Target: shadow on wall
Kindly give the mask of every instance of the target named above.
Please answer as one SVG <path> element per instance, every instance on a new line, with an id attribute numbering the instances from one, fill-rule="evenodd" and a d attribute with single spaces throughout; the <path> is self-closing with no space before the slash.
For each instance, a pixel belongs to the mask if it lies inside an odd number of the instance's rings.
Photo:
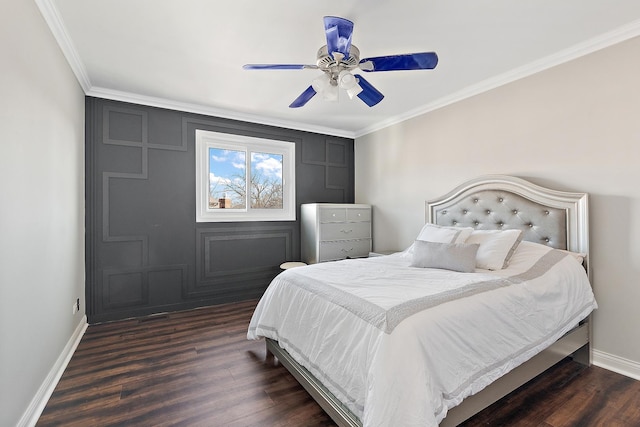
<path id="1" fill-rule="evenodd" d="M 609 289 L 613 286 L 624 286 L 624 283 L 610 283 L 613 277 L 638 277 L 639 271 L 633 268 L 633 259 L 631 255 L 636 245 L 640 251 L 639 239 L 632 237 L 633 219 L 631 213 L 631 200 L 627 197 L 606 195 L 590 194 L 590 254 L 594 268 L 592 282 L 597 292 L 599 283 Z M 637 218 L 638 226 L 640 231 L 640 218 Z"/>
<path id="2" fill-rule="evenodd" d="M 640 216 L 632 210 L 640 210 L 640 202 L 627 197 L 597 194 L 590 194 L 590 252 L 592 271 L 591 281 L 599 308 L 594 315 L 594 347 L 601 351 L 633 360 L 640 360 L 640 327 L 640 314 L 637 309 L 640 293 L 638 282 L 640 275 Z M 614 330 L 619 333 L 614 334 L 598 332 Z M 629 322 L 630 316 L 634 316 L 634 322 Z"/>

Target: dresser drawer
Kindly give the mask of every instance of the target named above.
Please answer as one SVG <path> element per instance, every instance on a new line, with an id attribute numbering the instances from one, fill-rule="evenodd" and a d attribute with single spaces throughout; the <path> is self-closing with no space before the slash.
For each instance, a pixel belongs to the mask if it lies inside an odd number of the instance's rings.
<path id="1" fill-rule="evenodd" d="M 368 222 L 371 221 L 371 208 L 353 208 L 347 210 L 346 215 L 347 217 L 347 221 L 364 221 Z"/>
<path id="2" fill-rule="evenodd" d="M 371 226 L 370 222 L 345 222 L 343 223 L 324 223 L 319 225 L 320 231 L 319 239 L 322 241 L 333 240 L 371 238 Z"/>
<path id="3" fill-rule="evenodd" d="M 371 246 L 371 239 L 360 239 L 358 240 L 347 240 L 335 241 L 321 242 L 319 246 L 319 262 L 326 261 L 345 259 L 349 257 L 353 258 L 358 257 L 364 257 L 368 256 Z"/>
<path id="4" fill-rule="evenodd" d="M 320 223 L 333 222 L 342 222 L 346 220 L 346 209 L 342 208 L 321 208 L 319 211 L 319 217 Z"/>

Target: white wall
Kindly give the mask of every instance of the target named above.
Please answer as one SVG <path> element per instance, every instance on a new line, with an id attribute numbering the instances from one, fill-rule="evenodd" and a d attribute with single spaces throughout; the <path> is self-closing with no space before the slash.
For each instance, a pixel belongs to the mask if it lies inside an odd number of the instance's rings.
<path id="1" fill-rule="evenodd" d="M 0 326 L 0 426 L 15 426 L 27 410 L 83 319 L 84 311 L 84 95 L 52 35 L 33 1 L 17 0 L 3 0 L 0 4 Z M 72 316 L 72 302 L 81 299 L 81 313 Z"/>
<path id="2" fill-rule="evenodd" d="M 462 182 L 480 175 L 496 173 L 514 175 L 558 190 L 590 192 L 592 281 L 600 307 L 594 317 L 594 347 L 640 373 L 640 285 L 640 57 L 640 38 L 636 38 L 527 78 L 365 136 L 356 139 L 356 202 L 374 204 L 374 250 L 404 249 L 412 242 L 424 221 L 424 201 L 440 196 Z"/>

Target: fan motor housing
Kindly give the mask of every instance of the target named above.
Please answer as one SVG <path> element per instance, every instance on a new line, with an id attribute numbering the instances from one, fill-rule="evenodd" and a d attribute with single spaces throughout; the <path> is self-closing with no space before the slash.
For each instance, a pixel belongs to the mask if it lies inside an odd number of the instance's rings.
<path id="1" fill-rule="evenodd" d="M 322 46 L 318 51 L 316 64 L 320 70 L 328 74 L 333 82 L 336 82 L 341 71 L 346 70 L 350 71 L 358 67 L 360 58 L 359 59 L 360 53 L 358 48 L 352 44 L 349 51 L 349 58 L 343 57 L 339 54 L 334 57 L 334 55 L 328 53 L 327 45 Z"/>

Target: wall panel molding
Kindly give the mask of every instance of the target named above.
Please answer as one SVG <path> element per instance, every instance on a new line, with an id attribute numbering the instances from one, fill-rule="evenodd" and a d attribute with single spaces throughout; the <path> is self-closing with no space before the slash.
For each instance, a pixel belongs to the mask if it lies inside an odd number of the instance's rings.
<path id="1" fill-rule="evenodd" d="M 343 199 L 343 203 L 348 203 L 347 197 L 348 184 L 354 180 L 349 180 L 348 176 L 350 163 L 349 158 L 349 148 L 345 141 L 327 138 L 320 143 L 317 141 L 302 144 L 302 163 L 308 165 L 319 166 L 323 167 L 323 181 L 325 190 L 336 190 L 340 191 Z"/>
<path id="2" fill-rule="evenodd" d="M 310 133 L 109 100 L 86 97 L 86 276 L 87 313 L 90 323 L 106 321 L 259 297 L 278 272 L 281 262 L 300 260 L 299 221 L 236 223 L 195 223 L 195 133 L 197 129 L 293 142 L 296 146 L 296 204 L 311 202 L 352 203 L 354 198 L 353 140 Z"/>
<path id="3" fill-rule="evenodd" d="M 238 287 L 253 288 L 255 281 L 269 281 L 280 272 L 279 263 L 294 259 L 293 241 L 295 224 L 283 226 L 265 226 L 245 231 L 237 228 L 212 229 L 208 228 L 197 230 L 196 271 L 197 276 L 194 288 L 188 291 L 187 297 L 195 297 L 211 293 L 227 291 Z M 260 255 L 255 247 L 261 244 L 270 243 L 268 247 L 270 253 Z M 225 264 L 222 256 L 235 259 L 234 265 Z M 278 260 L 274 265 L 274 258 Z"/>

